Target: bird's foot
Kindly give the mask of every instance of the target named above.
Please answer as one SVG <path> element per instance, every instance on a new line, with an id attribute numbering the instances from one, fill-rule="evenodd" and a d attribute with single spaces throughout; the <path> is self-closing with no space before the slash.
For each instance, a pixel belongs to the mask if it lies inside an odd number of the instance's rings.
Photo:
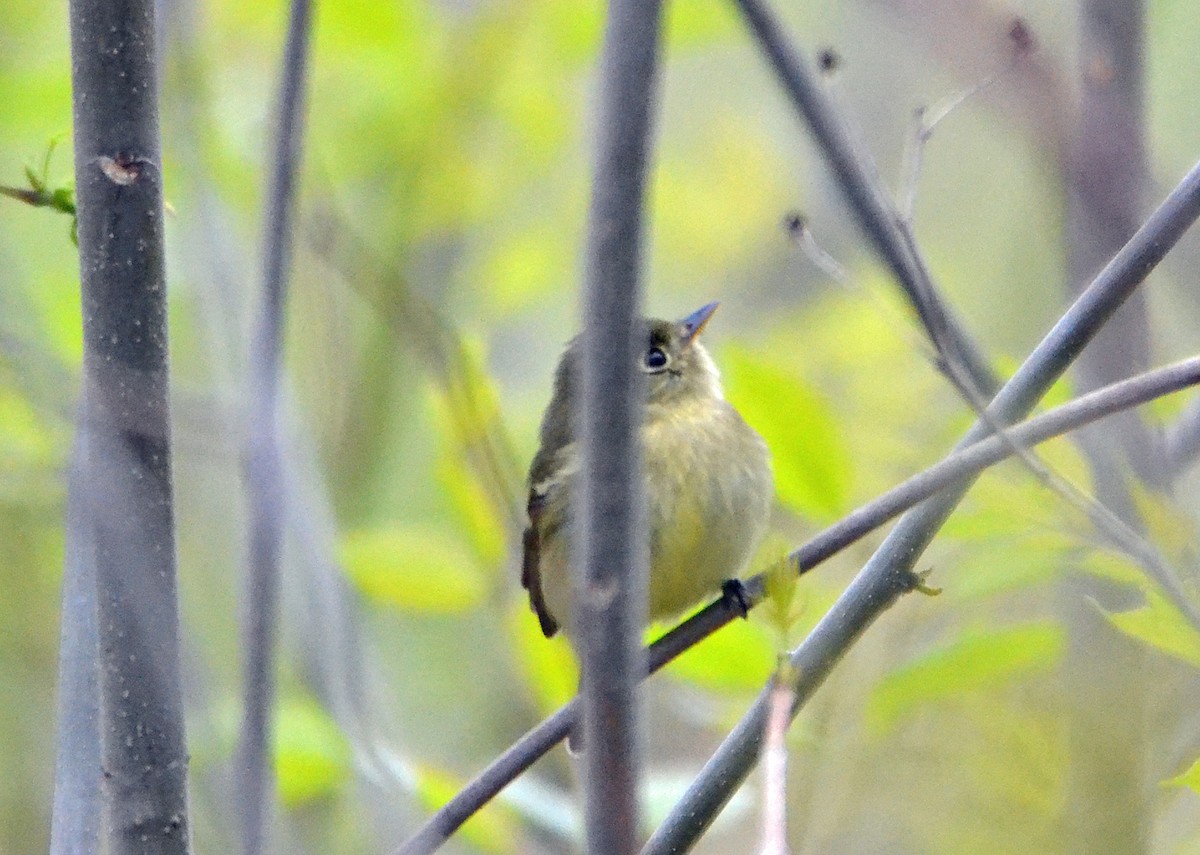
<path id="1" fill-rule="evenodd" d="M 724 604 L 726 608 L 737 613 L 743 618 L 747 618 L 751 605 L 750 598 L 744 584 L 738 579 L 728 579 L 722 585 L 722 595 Z"/>

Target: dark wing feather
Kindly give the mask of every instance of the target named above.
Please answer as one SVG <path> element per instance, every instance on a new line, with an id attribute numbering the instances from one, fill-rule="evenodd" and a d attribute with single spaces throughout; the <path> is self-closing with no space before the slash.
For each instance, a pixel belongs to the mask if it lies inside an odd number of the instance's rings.
<path id="1" fill-rule="evenodd" d="M 543 593 L 539 563 L 541 539 L 539 520 L 547 498 L 545 488 L 539 489 L 553 474 L 555 466 L 559 465 L 559 451 L 573 441 L 572 413 L 574 404 L 572 392 L 579 378 L 575 377 L 578 348 L 578 338 L 569 343 L 556 371 L 552 399 L 544 415 L 540 429 L 540 446 L 530 467 L 527 512 L 529 522 L 523 536 L 522 584 L 529 594 L 530 606 L 537 616 L 544 635 L 549 638 L 559 630 L 559 623 L 549 612 Z"/>
<path id="2" fill-rule="evenodd" d="M 524 533 L 521 584 L 529 593 L 530 607 L 538 617 L 539 623 L 545 637 L 549 638 L 556 634 L 560 625 L 549 612 L 543 594 L 539 564 L 540 552 L 540 534 L 538 526 L 538 518 L 545 499 L 544 495 L 531 490 L 528 504 L 529 524 Z"/>

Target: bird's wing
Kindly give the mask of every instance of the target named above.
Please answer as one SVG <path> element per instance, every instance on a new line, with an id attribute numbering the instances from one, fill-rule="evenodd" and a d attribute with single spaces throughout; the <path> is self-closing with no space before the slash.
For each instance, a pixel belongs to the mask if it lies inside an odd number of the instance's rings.
<path id="1" fill-rule="evenodd" d="M 558 623 L 548 610 L 545 600 L 541 582 L 541 574 L 539 565 L 541 536 L 539 524 L 547 494 L 532 487 L 530 491 L 527 507 L 529 523 L 524 532 L 521 584 L 528 591 L 531 608 L 537 616 L 544 635 L 549 638 L 556 634 L 559 628 Z"/>

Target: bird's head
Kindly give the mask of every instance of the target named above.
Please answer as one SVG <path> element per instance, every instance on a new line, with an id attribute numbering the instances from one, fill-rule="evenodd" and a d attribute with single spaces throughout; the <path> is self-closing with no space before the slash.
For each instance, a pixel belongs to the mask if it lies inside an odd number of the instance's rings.
<path id="1" fill-rule="evenodd" d="M 679 321 L 653 320 L 647 321 L 646 349 L 640 354 L 639 366 L 648 380 L 647 407 L 664 406 L 675 407 L 700 398 L 722 398 L 718 371 L 698 337 L 719 304 L 713 301 Z"/>

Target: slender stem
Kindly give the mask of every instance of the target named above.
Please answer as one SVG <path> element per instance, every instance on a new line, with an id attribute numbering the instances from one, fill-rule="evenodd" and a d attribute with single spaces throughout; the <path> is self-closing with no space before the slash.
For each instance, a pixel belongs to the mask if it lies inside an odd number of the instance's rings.
<path id="1" fill-rule="evenodd" d="M 1150 839 L 1146 759 L 1152 743 L 1147 724 L 1151 715 L 1153 678 L 1146 668 L 1155 656 L 1147 647 L 1115 629 L 1096 605 L 1112 606 L 1112 582 L 1070 572 L 1059 581 L 1056 607 L 1066 638 L 1061 674 L 1060 722 L 1065 738 L 1062 850 L 1069 855 L 1100 851 L 1146 851 Z M 1077 7 L 1077 73 L 1079 96 L 1063 166 L 1066 290 L 1073 294 L 1086 283 L 1094 270 L 1135 231 L 1142 216 L 1146 183 L 1144 90 L 1145 4 L 1137 0 L 1082 0 Z M 1136 539 L 1143 524 L 1134 498 L 1137 484 L 1156 490 L 1169 481 L 1159 438 L 1135 412 L 1130 412 L 1081 432 L 1078 439 L 1090 466 L 1095 493 L 1123 522 Z M 1078 360 L 1073 373 L 1081 393 L 1143 369 L 1150 362 L 1151 332 L 1146 293 L 1137 293 L 1122 307 Z M 1142 563 L 1161 574 L 1161 565 Z"/>
<path id="2" fill-rule="evenodd" d="M 187 764 L 179 660 L 169 401 L 168 336 L 153 1 L 149 0 L 72 0 L 70 6 L 75 155 L 84 350 L 80 475 L 72 482 L 73 530 L 68 539 L 95 572 L 100 752 L 101 767 L 86 774 L 102 795 L 101 850 L 111 853 L 187 853 Z M 80 676 L 63 674 L 64 683 Z"/>
<path id="3" fill-rule="evenodd" d="M 661 0 L 611 0 L 600 61 L 601 85 L 595 174 L 589 222 L 585 275 L 581 427 L 582 467 L 573 565 L 578 569 L 574 614 L 580 646 L 583 726 L 588 746 L 584 759 L 587 851 L 617 855 L 634 852 L 637 846 L 640 760 L 635 687 L 645 668 L 637 630 L 644 624 L 648 554 L 638 435 L 642 405 L 638 392 L 636 319 L 640 313 L 643 197 L 656 86 L 660 35 Z"/>
<path id="4" fill-rule="evenodd" d="M 55 782 L 50 851 L 51 855 L 100 851 L 102 800 L 89 771 L 102 766 L 102 742 L 99 717 L 99 687 L 100 675 L 97 618 L 97 576 L 88 523 L 89 508 L 84 506 L 86 484 L 84 466 L 88 457 L 86 429 L 76 432 L 68 473 L 67 519 L 61 615 Z M 79 409 L 81 426 L 87 402 L 81 400 Z"/>
<path id="5" fill-rule="evenodd" d="M 828 527 L 789 555 L 787 559 L 805 573 L 923 500 L 1013 455 L 1013 445 L 997 435 L 953 453 Z M 395 855 L 423 855 L 434 851 L 481 807 L 569 733 L 575 721 L 576 701 L 572 701 L 526 734 L 429 819 L 419 831 L 396 851 Z M 1010 428 L 1006 431 L 1020 446 L 1032 446 L 1081 427 L 1096 420 L 1200 383 L 1200 356 L 1132 378 L 1070 402 Z M 664 635 L 649 648 L 649 673 L 653 673 L 737 617 L 737 613 L 722 599 L 713 602 Z M 745 581 L 751 607 L 765 595 L 764 577 L 760 574 Z"/>
<path id="6" fill-rule="evenodd" d="M 1198 163 L 1081 295 L 996 396 L 989 408 L 993 417 L 1007 424 L 1028 412 L 1200 214 L 1200 167 Z M 858 636 L 901 595 L 917 583 L 911 568 L 973 482 L 968 477 L 919 505 L 904 516 L 841 597 L 791 657 L 798 674 L 796 712 L 800 708 Z M 763 694 L 717 751 L 643 851 L 647 853 L 682 852 L 690 848 L 718 814 L 757 761 L 766 706 Z M 988 434 L 988 428 L 978 421 L 958 447 L 974 444 Z"/>
<path id="7" fill-rule="evenodd" d="M 902 233 L 901 219 L 870 156 L 856 140 L 811 64 L 787 39 L 776 17 L 761 0 L 735 0 L 747 23 L 784 90 L 809 127 L 832 168 L 862 230 L 894 274 L 937 350 L 948 360 L 963 367 L 975 388 L 989 395 L 998 383 L 986 360 L 962 326 L 942 302 L 926 271 Z"/>
<path id="8" fill-rule="evenodd" d="M 263 303 L 251 350 L 251 395 L 246 462 L 247 486 L 250 508 L 250 548 L 246 605 L 244 615 L 243 716 L 238 754 L 243 850 L 249 855 L 264 852 L 274 789 L 271 761 L 271 724 L 275 702 L 274 669 L 279 588 L 279 563 L 284 522 L 283 499 L 285 493 L 278 424 L 283 318 L 291 244 L 296 178 L 301 153 L 302 119 L 312 12 L 310 0 L 292 0 L 285 49 L 272 155 L 273 166 L 264 214 Z"/>

